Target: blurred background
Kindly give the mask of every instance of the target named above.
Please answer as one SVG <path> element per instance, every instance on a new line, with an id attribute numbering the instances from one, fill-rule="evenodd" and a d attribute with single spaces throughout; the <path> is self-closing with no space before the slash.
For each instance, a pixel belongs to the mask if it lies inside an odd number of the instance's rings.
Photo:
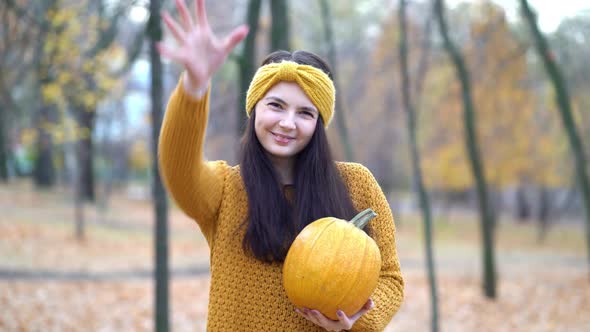
<path id="1" fill-rule="evenodd" d="M 588 185 L 590 138 L 590 6 L 585 0 L 406 1 L 376 0 L 239 0 L 207 1 L 209 22 L 219 37 L 246 22 L 251 31 L 214 77 L 205 153 L 208 160 L 225 159 L 234 165 L 245 118 L 244 99 L 250 79 L 263 58 L 274 49 L 303 49 L 319 54 L 331 64 L 337 88 L 337 115 L 328 132 L 336 159 L 363 163 L 373 172 L 387 196 L 396 220 L 398 253 L 406 283 L 405 301 L 387 331 L 590 331 L 590 190 Z M 174 1 L 62 0 L 0 0 L 0 266 L 0 331 L 205 331 L 209 281 L 209 249 L 197 226 L 165 197 L 155 169 L 155 149 L 163 110 L 182 69 L 154 54 L 153 41 L 160 39 L 173 46 L 172 36 L 161 28 L 160 7 L 177 16 Z"/>

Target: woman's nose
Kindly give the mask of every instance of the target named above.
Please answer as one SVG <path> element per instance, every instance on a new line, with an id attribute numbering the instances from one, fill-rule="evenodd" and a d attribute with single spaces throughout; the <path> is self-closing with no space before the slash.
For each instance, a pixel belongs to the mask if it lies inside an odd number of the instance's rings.
<path id="1" fill-rule="evenodd" d="M 295 129 L 296 127 L 295 122 L 292 116 L 291 115 L 287 115 L 279 121 L 279 126 L 286 129 Z"/>

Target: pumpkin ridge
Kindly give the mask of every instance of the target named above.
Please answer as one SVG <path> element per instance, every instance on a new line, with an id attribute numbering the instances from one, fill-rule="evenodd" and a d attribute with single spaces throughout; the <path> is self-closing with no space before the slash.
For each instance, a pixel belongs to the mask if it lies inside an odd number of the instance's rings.
<path id="1" fill-rule="evenodd" d="M 356 288 L 361 272 L 359 271 L 364 271 L 364 268 L 366 265 L 367 260 L 365 259 L 368 253 L 369 248 L 366 238 L 364 242 L 363 240 L 364 248 L 360 268 L 358 269 L 353 281 L 349 285 L 348 289 L 344 292 L 343 292 L 341 297 L 334 303 L 337 303 L 337 310 L 339 309 L 344 311 L 346 309 L 341 307 L 342 302 L 349 296 L 351 291 Z M 346 313 L 348 316 L 356 314 L 356 312 Z"/>
<path id="2" fill-rule="evenodd" d="M 345 242 L 346 236 L 349 232 L 339 232 L 342 237 L 339 241 L 334 241 L 339 244 L 338 248 L 333 251 L 335 254 L 329 256 L 330 260 L 329 262 L 325 262 L 325 266 L 332 266 L 337 257 L 340 253 L 341 249 Z M 324 310 L 328 307 L 333 303 L 332 299 L 322 295 L 321 299 L 320 304 L 317 309 L 322 312 L 326 312 L 328 310 Z M 320 280 L 326 280 L 324 274 L 330 275 L 333 272 L 327 269 L 326 268 L 321 276 Z M 338 226 L 338 220 L 333 220 L 329 225 L 324 228 L 325 232 L 331 226 Z M 335 315 L 335 311 L 333 314 Z M 335 229 L 338 230 L 338 228 Z"/>
<path id="3" fill-rule="evenodd" d="M 307 266 L 308 260 L 309 262 L 310 257 L 318 243 L 318 241 L 329 226 L 333 224 L 336 220 L 329 220 L 329 222 L 322 228 L 320 232 L 313 237 L 312 246 L 303 251 L 304 254 L 305 252 L 305 257 L 301 257 L 302 265 Z M 301 300 L 310 297 L 306 294 L 305 296 L 299 296 Z M 294 279 L 300 283 L 298 277 Z M 303 229 L 307 228 L 307 226 Z"/>

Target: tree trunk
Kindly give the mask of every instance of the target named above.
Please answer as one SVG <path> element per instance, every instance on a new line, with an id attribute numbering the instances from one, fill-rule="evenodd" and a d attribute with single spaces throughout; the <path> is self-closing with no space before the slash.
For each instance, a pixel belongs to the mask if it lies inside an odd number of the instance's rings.
<path id="1" fill-rule="evenodd" d="M 574 155 L 579 186 L 582 192 L 586 216 L 586 230 L 587 254 L 590 273 L 590 182 L 586 170 L 586 163 L 583 144 L 577 129 L 571 108 L 568 90 L 560 69 L 554 58 L 549 46 L 544 37 L 538 28 L 535 15 L 529 6 L 527 0 L 520 0 L 522 13 L 526 20 L 533 36 L 537 52 L 543 61 L 545 69 L 553 85 L 556 97 L 556 101 L 561 117 L 563 125 L 566 131 L 571 149 Z"/>
<path id="2" fill-rule="evenodd" d="M 337 77 L 338 67 L 337 58 L 332 29 L 332 17 L 330 8 L 327 0 L 320 0 L 321 12 L 323 19 L 324 34 L 325 40 L 328 50 L 328 60 L 331 66 L 332 72 L 332 77 L 337 93 L 336 93 L 335 108 L 335 118 L 339 136 L 344 148 L 346 161 L 354 161 L 354 157 L 353 148 L 349 138 L 344 109 L 344 105 L 342 101 L 341 93 L 338 93 L 340 89 Z"/>
<path id="3" fill-rule="evenodd" d="M 158 165 L 157 150 L 163 115 L 163 88 L 162 65 L 159 53 L 156 48 L 156 43 L 162 39 L 162 31 L 160 23 L 160 16 L 161 6 L 159 0 L 150 0 L 150 17 L 148 30 L 150 41 L 149 47 L 151 71 L 152 139 L 152 152 L 153 196 L 155 211 L 155 274 L 155 328 L 157 332 L 169 331 L 170 327 L 169 320 L 169 280 L 168 257 L 168 231 L 167 198 L 161 179 Z"/>
<path id="4" fill-rule="evenodd" d="M 525 191 L 525 189 L 522 185 L 517 188 L 516 195 L 516 216 L 518 221 L 522 223 L 527 221 L 530 217 L 530 210 Z"/>
<path id="5" fill-rule="evenodd" d="M 76 190 L 74 196 L 74 213 L 76 229 L 76 237 L 77 241 L 81 242 L 85 242 L 85 228 L 84 207 L 84 203 L 83 199 L 78 190 L 80 187 L 78 183 L 76 183 Z"/>
<path id="6" fill-rule="evenodd" d="M 462 56 L 453 43 L 450 38 L 444 13 L 444 7 L 443 0 L 434 0 L 435 11 L 438 19 L 439 29 L 444 42 L 445 47 L 455 67 L 457 76 L 461 83 L 461 87 L 464 110 L 464 126 L 466 147 L 468 152 L 471 169 L 475 180 L 478 197 L 481 222 L 483 265 L 483 279 L 485 295 L 490 298 L 496 298 L 496 278 L 494 252 L 493 227 L 495 223 L 495 217 L 490 206 L 484 168 L 479 150 L 478 138 L 475 126 L 476 121 L 474 107 L 471 92 L 470 77 Z"/>
<path id="7" fill-rule="evenodd" d="M 539 224 L 537 241 L 540 245 L 545 241 L 548 230 L 550 223 L 550 209 L 549 194 L 547 188 L 543 185 L 539 190 L 539 203 L 538 218 Z"/>
<path id="8" fill-rule="evenodd" d="M 33 179 L 37 188 L 49 188 L 53 186 L 55 182 L 55 172 L 53 160 L 52 145 L 52 140 L 50 135 L 43 127 L 44 123 L 50 121 L 50 116 L 51 106 L 44 103 L 41 90 L 44 85 L 51 83 L 50 73 L 44 61 L 45 54 L 44 49 L 46 38 L 50 28 L 47 15 L 51 11 L 57 10 L 57 0 L 52 0 L 44 3 L 45 7 L 41 10 L 42 18 L 39 35 L 34 51 L 33 62 L 37 77 L 37 82 L 35 85 L 35 93 L 39 102 L 38 107 L 38 112 L 35 116 L 35 124 L 37 132 L 37 141 L 36 139 L 37 154 L 34 165 L 33 174 Z"/>
<path id="9" fill-rule="evenodd" d="M 246 103 L 246 94 L 251 80 L 254 75 L 256 68 L 256 36 L 258 31 L 261 0 L 250 0 L 248 7 L 246 18 L 249 28 L 249 32 L 244 41 L 244 48 L 238 62 L 239 66 L 239 73 L 240 85 L 239 102 L 240 108 L 238 111 L 238 123 L 237 130 L 238 138 L 242 136 L 247 120 L 247 116 L 245 111 Z"/>
<path id="10" fill-rule="evenodd" d="M 93 165 L 94 146 L 92 133 L 94 126 L 96 115 L 96 110 L 87 110 L 83 108 L 75 108 L 77 124 L 81 128 L 85 128 L 88 135 L 78 138 L 77 147 L 78 172 L 77 175 L 80 178 L 76 181 L 80 187 L 79 192 L 82 196 L 82 201 L 95 202 L 95 191 Z"/>
<path id="11" fill-rule="evenodd" d="M 288 5 L 287 0 L 270 0 L 271 10 L 271 51 L 282 50 L 290 51 L 290 40 L 288 12 Z"/>
<path id="12" fill-rule="evenodd" d="M 404 107 L 406 111 L 408 124 L 408 132 L 416 194 L 419 201 L 423 219 L 424 227 L 424 238 L 428 277 L 430 287 L 431 305 L 431 330 L 434 332 L 438 331 L 438 299 L 435 272 L 433 248 L 432 247 L 432 217 L 430 200 L 425 187 L 422 174 L 420 154 L 418 148 L 416 114 L 410 94 L 410 88 L 411 84 L 409 76 L 408 61 L 407 33 L 406 12 L 407 2 L 404 0 L 399 0 L 399 14 L 400 36 L 399 48 L 400 54 L 400 70 L 402 82 L 402 95 Z"/>
<path id="13" fill-rule="evenodd" d="M 83 162 L 79 157 L 80 142 L 78 141 L 72 144 L 68 144 L 65 148 L 73 150 L 65 152 L 73 155 L 73 159 L 72 178 L 73 178 L 72 185 L 73 189 L 72 191 L 73 195 L 74 207 L 75 233 L 75 237 L 79 242 L 83 242 L 85 239 L 85 229 L 84 206 L 84 202 L 82 178 L 80 175 Z"/>
<path id="14" fill-rule="evenodd" d="M 55 182 L 55 170 L 53 160 L 53 154 L 52 139 L 50 135 L 43 127 L 43 123 L 50 121 L 49 120 L 49 107 L 44 105 L 41 107 L 37 121 L 37 138 L 36 142 L 37 150 L 34 166 L 33 176 L 35 185 L 39 188 L 52 188 Z"/>
<path id="15" fill-rule="evenodd" d="M 7 116 L 3 113 L 7 110 L 4 107 L 0 106 L 0 182 L 8 182 L 8 147 L 8 135 L 6 131 L 8 126 L 5 125 Z"/>
<path id="16" fill-rule="evenodd" d="M 84 138 L 84 137 L 77 140 L 75 145 L 76 163 L 73 182 L 75 195 L 74 200 L 75 207 L 76 233 L 76 237 L 79 241 L 83 241 L 85 237 L 84 206 L 84 203 L 88 201 L 94 201 L 93 179 L 92 172 L 92 143 L 91 138 Z M 90 112 L 78 111 L 81 113 L 88 113 Z"/>

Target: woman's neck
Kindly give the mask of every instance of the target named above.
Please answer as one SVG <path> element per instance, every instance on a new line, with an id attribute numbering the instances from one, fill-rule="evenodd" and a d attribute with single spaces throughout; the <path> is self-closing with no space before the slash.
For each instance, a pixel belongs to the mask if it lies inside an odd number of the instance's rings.
<path id="1" fill-rule="evenodd" d="M 286 185 L 293 184 L 294 180 L 294 168 L 295 162 L 294 158 L 277 158 L 269 155 L 270 160 L 274 167 L 278 177 L 281 184 Z"/>

